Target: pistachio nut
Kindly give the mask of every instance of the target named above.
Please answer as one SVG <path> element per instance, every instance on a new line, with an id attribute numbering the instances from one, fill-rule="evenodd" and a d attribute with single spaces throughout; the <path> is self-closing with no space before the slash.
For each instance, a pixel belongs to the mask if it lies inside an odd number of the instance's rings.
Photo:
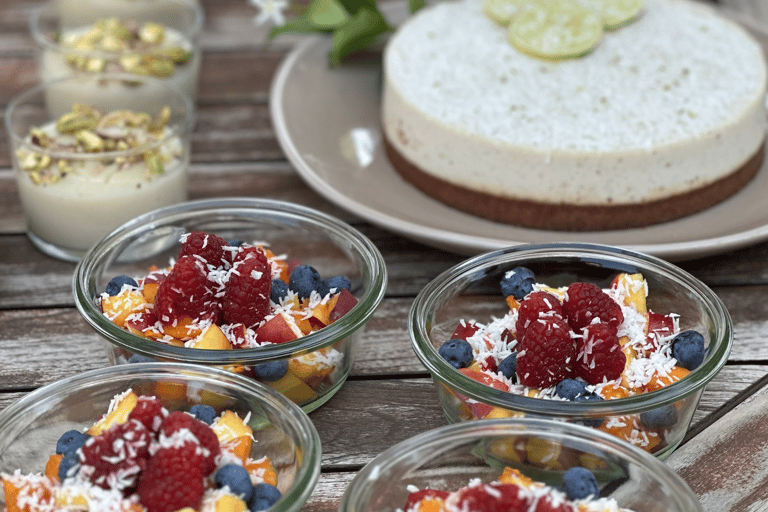
<path id="1" fill-rule="evenodd" d="M 81 130 L 75 133 L 74 137 L 76 141 L 84 151 L 90 153 L 103 151 L 105 146 L 104 144 L 104 140 L 92 131 L 86 130 Z"/>

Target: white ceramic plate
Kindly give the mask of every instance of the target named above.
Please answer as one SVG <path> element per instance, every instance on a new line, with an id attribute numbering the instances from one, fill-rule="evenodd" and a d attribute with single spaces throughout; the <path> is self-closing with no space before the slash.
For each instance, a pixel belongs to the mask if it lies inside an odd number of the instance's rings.
<path id="1" fill-rule="evenodd" d="M 422 193 L 401 178 L 385 157 L 381 143 L 380 114 L 381 70 L 376 58 L 348 63 L 338 68 L 329 68 L 327 58 L 331 39 L 314 35 L 301 43 L 285 58 L 272 84 L 270 109 L 277 137 L 288 158 L 308 184 L 327 199 L 374 224 L 431 246 L 467 255 L 493 250 L 517 244 L 556 242 L 586 242 L 619 246 L 673 260 L 683 260 L 729 251 L 768 239 L 768 206 L 765 201 L 768 190 L 768 162 L 746 188 L 729 199 L 703 212 L 675 221 L 639 229 L 575 233 L 527 229 L 493 222 L 452 209 Z M 768 48 L 768 36 L 763 33 L 761 39 Z"/>

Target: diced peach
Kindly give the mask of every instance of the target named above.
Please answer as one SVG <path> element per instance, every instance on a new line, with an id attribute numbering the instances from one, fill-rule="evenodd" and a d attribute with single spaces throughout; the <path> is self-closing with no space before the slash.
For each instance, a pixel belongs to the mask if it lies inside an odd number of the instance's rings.
<path id="1" fill-rule="evenodd" d="M 202 333 L 193 340 L 192 348 L 210 350 L 231 350 L 233 347 L 229 340 L 218 325 L 214 324 L 211 324 L 204 329 Z"/>
<path id="2" fill-rule="evenodd" d="M 248 508 L 245 502 L 241 499 L 235 496 L 224 494 L 218 498 L 215 504 L 215 512 L 247 512 Z"/>
<path id="3" fill-rule="evenodd" d="M 71 510 L 75 511 L 80 510 L 88 510 L 88 497 L 73 489 L 65 488 L 60 488 L 56 490 L 55 497 L 55 503 L 58 508 L 56 510 Z"/>
<path id="4" fill-rule="evenodd" d="M 302 333 L 304 335 L 308 334 L 314 330 L 312 324 L 306 316 L 303 311 L 291 311 L 291 315 L 293 318 L 293 320 Z"/>
<path id="5" fill-rule="evenodd" d="M 316 331 L 326 326 L 331 323 L 330 319 L 330 315 L 338 302 L 338 295 L 335 295 L 332 300 L 319 304 L 312 309 L 312 316 L 308 319 Z"/>
<path id="6" fill-rule="evenodd" d="M 130 316 L 125 322 L 124 327 L 130 332 L 139 336 L 156 340 L 163 337 L 163 333 L 157 327 L 157 320 L 152 310 L 147 310 Z"/>
<path id="7" fill-rule="evenodd" d="M 252 444 L 253 439 L 251 435 L 243 435 L 221 443 L 221 450 L 227 452 L 231 453 L 239 458 L 244 464 L 249 457 L 251 452 Z"/>
<path id="8" fill-rule="evenodd" d="M 603 399 L 607 400 L 614 399 L 625 398 L 629 396 L 629 390 L 618 383 L 612 383 L 602 386 L 600 386 L 597 392 Z"/>
<path id="9" fill-rule="evenodd" d="M 154 304 L 157 293 L 159 287 L 159 283 L 145 283 L 142 289 L 142 293 L 148 303 Z"/>
<path id="10" fill-rule="evenodd" d="M 510 484 L 515 484 L 524 488 L 541 487 L 541 484 L 536 482 L 532 479 L 524 475 L 518 470 L 508 466 L 506 466 L 499 478 L 499 483 Z"/>
<path id="11" fill-rule="evenodd" d="M 131 315 L 143 311 L 148 308 L 148 304 L 142 293 L 134 290 L 126 290 L 115 296 L 102 296 L 101 301 L 102 310 L 106 317 L 110 319 L 112 322 L 121 327 L 125 326 L 126 319 Z"/>
<path id="12" fill-rule="evenodd" d="M 58 471 L 60 463 L 63 458 L 63 454 L 53 454 L 50 455 L 45 468 L 45 475 L 53 480 L 58 481 Z"/>
<path id="13" fill-rule="evenodd" d="M 185 341 L 198 337 L 202 333 L 202 329 L 199 324 L 189 317 L 185 317 L 177 322 L 175 325 L 163 323 L 163 333 L 173 338 Z"/>
<path id="14" fill-rule="evenodd" d="M 652 311 L 648 311 L 647 315 L 646 330 L 646 344 L 650 347 L 645 351 L 652 353 L 656 351 L 660 347 L 659 338 L 670 336 L 674 333 L 674 322 L 671 316 L 658 314 Z"/>
<path id="15" fill-rule="evenodd" d="M 272 462 L 267 456 L 257 460 L 251 459 L 246 460 L 244 467 L 257 481 L 262 481 L 271 485 L 277 485 L 277 476 L 276 471 Z"/>
<path id="16" fill-rule="evenodd" d="M 425 498 L 419 502 L 417 512 L 440 512 L 443 508 L 444 500 L 437 498 Z"/>
<path id="17" fill-rule="evenodd" d="M 654 373 L 649 382 L 645 387 L 645 392 L 650 392 L 655 391 L 678 381 L 688 375 L 691 372 L 685 368 L 678 366 L 674 366 L 669 372 L 668 374 L 662 374 L 658 372 Z"/>
<path id="18" fill-rule="evenodd" d="M 338 298 L 334 307 L 329 316 L 329 323 L 333 323 L 351 310 L 356 305 L 358 301 L 350 291 L 345 288 L 338 294 Z"/>
<path id="19" fill-rule="evenodd" d="M 487 374 L 483 372 L 467 368 L 463 368 L 458 371 L 470 378 L 488 386 L 504 391 L 508 391 L 507 385 L 500 381 L 492 378 Z M 491 405 L 479 402 L 463 395 L 456 393 L 457 398 L 467 406 L 475 418 L 484 418 L 490 413 L 493 408 Z"/>
<path id="20" fill-rule="evenodd" d="M 245 436 L 252 438 L 253 432 L 252 428 L 246 424 L 236 413 L 230 410 L 226 410 L 211 427 L 219 440 L 220 443 L 231 441 L 240 437 Z"/>
<path id="21" fill-rule="evenodd" d="M 471 321 L 469 322 L 462 320 L 457 326 L 452 334 L 450 338 L 452 339 L 456 338 L 466 340 L 473 335 L 479 330 L 479 326 Z"/>
<path id="22" fill-rule="evenodd" d="M 112 406 L 106 415 L 88 429 L 87 433 L 93 436 L 97 435 L 109 429 L 116 424 L 121 424 L 126 422 L 130 413 L 138 403 L 138 396 L 132 390 L 118 399 Z"/>
<path id="23" fill-rule="evenodd" d="M 327 362 L 325 357 L 332 348 L 329 347 L 313 352 L 289 359 L 289 369 L 299 378 L 315 389 L 332 371 L 335 367 Z"/>
<path id="24" fill-rule="evenodd" d="M 185 401 L 187 398 L 187 389 L 186 384 L 182 382 L 164 381 L 159 381 L 154 384 L 154 390 L 153 394 L 158 398 L 164 401 L 171 402 Z"/>
<path id="25" fill-rule="evenodd" d="M 34 502 L 50 503 L 51 499 L 51 490 L 55 483 L 46 478 L 33 481 L 13 481 L 3 478 L 3 488 L 5 496 L 5 503 L 6 507 L 5 512 L 30 512 L 31 509 L 28 503 L 32 501 L 31 497 L 35 497 Z M 13 480 L 20 480 L 16 478 Z"/>
<path id="26" fill-rule="evenodd" d="M 637 421 L 628 415 L 623 417 L 613 418 L 605 421 L 598 429 L 613 435 L 620 439 L 630 443 L 647 451 L 653 450 L 662 440 L 657 432 L 643 430 Z"/>
<path id="27" fill-rule="evenodd" d="M 301 404 L 314 398 L 317 394 L 313 389 L 289 370 L 285 376 L 278 380 L 273 382 L 266 382 L 264 383 L 281 393 L 297 404 Z"/>
<path id="28" fill-rule="evenodd" d="M 615 277 L 610 287 L 618 290 L 622 293 L 624 305 L 632 307 L 641 314 L 645 314 L 647 311 L 646 299 L 647 295 L 647 287 L 643 275 L 639 273 L 632 274 L 622 273 Z"/>
<path id="29" fill-rule="evenodd" d="M 562 451 L 562 446 L 559 442 L 550 440 L 544 438 L 532 437 L 527 440 L 525 448 L 528 462 L 541 467 L 556 469 L 563 469 L 562 464 L 559 459 Z"/>
<path id="30" fill-rule="evenodd" d="M 510 436 L 506 438 L 496 439 L 489 444 L 488 451 L 493 455 L 501 460 L 522 463 L 526 460 L 527 454 L 525 448 L 525 441 L 519 438 Z"/>
<path id="31" fill-rule="evenodd" d="M 294 340 L 304 335 L 296 324 L 292 317 L 282 312 L 280 312 L 272 318 L 260 326 L 256 331 L 256 336 L 259 341 L 267 341 L 273 343 L 282 343 Z"/>
<path id="32" fill-rule="evenodd" d="M 521 304 L 517 301 L 513 295 L 510 295 L 506 297 L 506 301 L 510 309 L 511 310 L 515 310 L 519 308 Z"/>

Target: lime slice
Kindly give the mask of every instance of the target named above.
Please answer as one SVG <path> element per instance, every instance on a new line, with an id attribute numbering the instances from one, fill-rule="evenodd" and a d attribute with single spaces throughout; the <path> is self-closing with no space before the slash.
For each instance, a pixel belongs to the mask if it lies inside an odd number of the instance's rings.
<path id="1" fill-rule="evenodd" d="M 592 5 L 593 9 L 602 16 L 605 30 L 615 30 L 630 23 L 636 19 L 642 9 L 643 5 L 642 0 L 588 0 L 588 3 Z"/>
<path id="2" fill-rule="evenodd" d="M 515 15 L 525 6 L 535 0 L 484 0 L 483 5 L 483 10 L 492 20 L 504 26 L 508 26 Z"/>
<path id="3" fill-rule="evenodd" d="M 600 42 L 603 32 L 603 22 L 600 16 L 591 9 L 582 5 L 575 0 L 559 0 L 555 1 L 532 3 L 521 10 L 510 23 L 508 34 L 509 41 L 520 50 L 538 57 L 553 59 L 572 58 L 581 56 L 589 52 Z"/>

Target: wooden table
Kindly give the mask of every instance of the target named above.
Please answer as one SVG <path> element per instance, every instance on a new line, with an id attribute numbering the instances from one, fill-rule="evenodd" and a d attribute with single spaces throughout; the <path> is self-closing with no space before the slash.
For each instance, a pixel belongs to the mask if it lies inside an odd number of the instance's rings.
<path id="1" fill-rule="evenodd" d="M 289 38 L 271 46 L 263 45 L 263 32 L 251 23 L 256 10 L 244 0 L 205 0 L 206 21 L 202 41 L 204 51 L 196 130 L 193 135 L 191 198 L 240 195 L 281 199 L 308 205 L 346 220 L 370 237 L 383 254 L 390 274 L 386 298 L 367 326 L 351 376 L 339 393 L 310 416 L 319 431 L 323 446 L 322 477 L 306 510 L 334 511 L 346 484 L 364 464 L 388 447 L 418 433 L 446 424 L 431 380 L 412 351 L 405 324 L 406 313 L 418 291 L 440 272 L 461 261 L 463 257 L 436 250 L 377 228 L 324 200 L 304 183 L 284 157 L 273 132 L 268 113 L 268 90 L 273 74 L 293 41 Z M 685 443 L 669 460 L 701 498 L 706 510 L 713 512 L 768 510 L 768 424 L 765 420 L 768 376 L 768 345 L 764 341 L 768 323 L 768 243 L 719 256 L 684 262 L 680 265 L 712 287 L 730 310 L 735 326 L 735 343 L 728 364 L 706 390 Z M 6 134 L 0 134 L 0 410 L 39 386 L 108 364 L 102 343 L 75 310 L 70 289 L 73 265 L 48 258 L 36 250 L 27 239 L 11 166 Z M 4 109 L 11 97 L 37 83 L 32 42 L 26 21 L 37 0 L 0 0 L 0 109 Z"/>

